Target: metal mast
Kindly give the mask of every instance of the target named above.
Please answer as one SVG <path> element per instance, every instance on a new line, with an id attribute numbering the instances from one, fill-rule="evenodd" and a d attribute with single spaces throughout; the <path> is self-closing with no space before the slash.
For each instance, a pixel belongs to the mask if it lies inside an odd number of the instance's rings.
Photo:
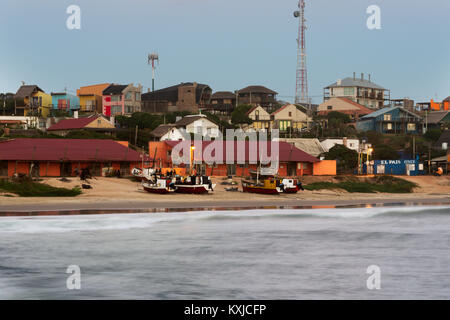
<path id="1" fill-rule="evenodd" d="M 155 81 L 155 71 L 156 67 L 155 65 L 155 61 L 158 61 L 159 64 L 159 57 L 157 53 L 150 53 L 152 54 L 148 54 L 148 64 L 152 66 L 152 92 L 155 91 L 155 85 L 154 87 Z"/>
<path id="2" fill-rule="evenodd" d="M 299 0 L 298 6 L 299 10 L 294 12 L 294 17 L 299 19 L 299 26 L 297 42 L 298 46 L 297 51 L 297 63 L 296 80 L 296 84 L 295 103 L 309 103 L 308 92 L 307 70 L 306 59 L 306 45 L 305 30 L 307 29 L 306 25 L 306 21 L 304 12 L 305 8 L 305 0 Z"/>

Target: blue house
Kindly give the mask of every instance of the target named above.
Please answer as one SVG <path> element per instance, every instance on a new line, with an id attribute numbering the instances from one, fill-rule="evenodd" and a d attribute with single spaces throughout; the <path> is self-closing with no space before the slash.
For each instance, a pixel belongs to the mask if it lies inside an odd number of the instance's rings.
<path id="1" fill-rule="evenodd" d="M 360 118 L 356 125 L 357 131 L 375 131 L 384 134 L 419 134 L 423 132 L 423 119 L 419 116 L 399 106 L 397 107 L 390 107 L 384 108 L 364 116 Z"/>
<path id="2" fill-rule="evenodd" d="M 369 167 L 369 173 L 367 164 L 363 164 L 363 173 L 366 174 L 368 173 L 378 175 L 402 175 L 415 176 L 424 174 L 424 167 L 422 163 L 420 163 L 418 158 L 416 159 L 392 160 L 374 160 L 370 162 Z"/>
<path id="3" fill-rule="evenodd" d="M 52 108 L 55 110 L 59 110 L 68 112 L 73 115 L 73 111 L 81 109 L 80 108 L 80 100 L 77 96 L 63 92 L 64 93 L 55 93 L 51 92 L 52 100 Z"/>

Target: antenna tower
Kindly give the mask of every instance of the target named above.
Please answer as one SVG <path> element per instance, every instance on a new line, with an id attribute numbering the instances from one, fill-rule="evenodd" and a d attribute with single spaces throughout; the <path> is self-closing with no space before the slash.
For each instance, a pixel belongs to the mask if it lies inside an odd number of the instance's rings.
<path id="1" fill-rule="evenodd" d="M 155 91 L 155 85 L 154 87 L 155 81 L 155 70 L 156 68 L 155 61 L 158 61 L 158 65 L 159 63 L 159 57 L 157 53 L 150 53 L 152 54 L 148 54 L 148 64 L 152 66 L 152 92 Z"/>
<path id="2" fill-rule="evenodd" d="M 294 17 L 299 19 L 299 26 L 297 42 L 298 46 L 297 51 L 297 61 L 296 80 L 296 84 L 295 103 L 302 103 L 309 104 L 308 89 L 307 73 L 306 56 L 306 43 L 305 39 L 306 21 L 304 12 L 305 10 L 305 0 L 299 0 L 298 4 L 299 10 L 294 12 Z"/>

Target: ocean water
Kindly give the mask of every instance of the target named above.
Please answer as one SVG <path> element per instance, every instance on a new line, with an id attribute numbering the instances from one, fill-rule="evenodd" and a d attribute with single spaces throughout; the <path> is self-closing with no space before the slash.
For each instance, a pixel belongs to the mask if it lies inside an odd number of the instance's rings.
<path id="1" fill-rule="evenodd" d="M 0 299 L 446 299 L 450 298 L 450 207 L 400 207 L 353 208 L 337 209 L 217 211 L 64 216 L 0 217 Z M 67 268 L 72 265 L 80 266 L 81 290 L 68 290 L 66 283 L 68 277 Z M 380 267 L 380 289 L 369 290 L 367 286 L 367 268 L 373 265 Z"/>

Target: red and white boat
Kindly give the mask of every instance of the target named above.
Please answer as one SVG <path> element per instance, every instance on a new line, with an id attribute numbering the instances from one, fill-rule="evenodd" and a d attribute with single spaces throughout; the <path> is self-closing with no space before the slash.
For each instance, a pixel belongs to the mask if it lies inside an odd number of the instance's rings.
<path id="1" fill-rule="evenodd" d="M 296 193 L 300 190 L 304 190 L 301 183 L 297 180 L 293 179 L 283 179 L 279 182 L 278 186 L 281 192 L 285 193 L 289 193 L 291 194 Z"/>
<path id="2" fill-rule="evenodd" d="M 167 194 L 175 192 L 175 188 L 171 178 L 158 178 L 157 177 L 156 182 L 146 182 L 142 184 L 144 190 L 150 193 L 161 194 Z"/>
<path id="3" fill-rule="evenodd" d="M 188 176 L 182 182 L 178 180 L 175 184 L 175 192 L 179 193 L 190 194 L 206 194 L 214 191 L 216 184 L 212 183 L 210 178 L 206 176 Z"/>

